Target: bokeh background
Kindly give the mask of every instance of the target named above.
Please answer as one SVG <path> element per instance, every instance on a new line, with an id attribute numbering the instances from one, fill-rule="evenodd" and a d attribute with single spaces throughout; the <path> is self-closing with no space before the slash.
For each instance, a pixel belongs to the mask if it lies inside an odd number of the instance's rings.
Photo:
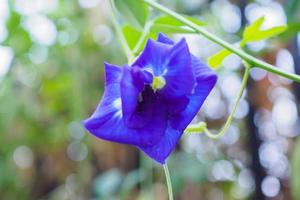
<path id="1" fill-rule="evenodd" d="M 103 60 L 116 64 L 123 64 L 126 60 L 110 22 L 110 11 L 107 0 L 0 0 L 0 200 L 77 200 L 96 199 L 113 200 L 117 199 L 140 200 L 154 199 L 161 200 L 167 199 L 164 175 L 161 167 L 139 153 L 136 149 L 124 145 L 109 143 L 95 138 L 84 131 L 80 121 L 90 115 L 100 99 L 103 91 Z M 253 69 L 246 91 L 239 105 L 234 121 L 226 135 L 218 141 L 214 141 L 201 134 L 184 136 L 176 150 L 168 160 L 176 199 L 181 200 L 300 200 L 300 140 L 296 137 L 300 133 L 299 112 L 300 85 L 257 69 Z M 274 39 L 248 44 L 247 51 L 290 72 L 300 72 L 300 0 L 162 0 L 161 3 L 175 10 L 204 20 L 208 29 L 215 34 L 232 43 L 239 41 L 244 26 L 262 16 L 266 15 L 265 28 L 285 24 L 289 24 L 289 30 Z M 226 59 L 218 73 L 218 84 L 195 119 L 207 121 L 211 130 L 216 131 L 222 126 L 240 86 L 243 69 L 240 58 L 233 55 Z M 200 36 L 187 34 L 185 35 L 169 35 L 176 40 L 183 36 L 187 38 L 191 51 L 200 58 L 205 59 L 221 48 Z"/>

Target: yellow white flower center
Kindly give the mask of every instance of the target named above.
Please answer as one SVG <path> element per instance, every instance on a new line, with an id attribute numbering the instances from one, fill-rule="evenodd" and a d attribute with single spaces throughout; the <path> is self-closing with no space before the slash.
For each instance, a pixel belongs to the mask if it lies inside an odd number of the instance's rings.
<path id="1" fill-rule="evenodd" d="M 165 86 L 166 82 L 163 76 L 154 76 L 153 79 L 153 81 L 151 85 L 154 91 L 159 90 L 157 89 L 161 89 Z"/>

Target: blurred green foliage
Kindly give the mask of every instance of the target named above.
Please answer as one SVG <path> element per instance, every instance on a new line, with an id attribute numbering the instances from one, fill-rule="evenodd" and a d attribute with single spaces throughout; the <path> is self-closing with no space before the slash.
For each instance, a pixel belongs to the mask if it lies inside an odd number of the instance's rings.
<path id="1" fill-rule="evenodd" d="M 300 138 L 298 138 L 296 143 L 295 144 L 295 148 L 292 155 L 291 163 L 292 175 L 294 176 L 291 176 L 291 188 L 292 194 L 296 200 L 300 198 L 300 189 L 299 191 L 300 185 L 300 149 Z"/>
<path id="2" fill-rule="evenodd" d="M 24 27 L 24 23 L 29 17 L 15 11 L 13 1 L 10 1 L 10 12 L 6 24 L 8 34 L 2 45 L 11 47 L 15 55 L 8 73 L 0 82 L 0 139 L 1 143 L 0 148 L 0 193 L 1 199 L 32 199 L 39 198 L 51 191 L 57 184 L 61 184 L 66 176 L 74 171 L 76 165 L 87 165 L 83 163 L 77 163 L 69 159 L 66 154 L 66 146 L 71 140 L 69 127 L 72 122 L 79 123 L 97 104 L 103 89 L 103 80 L 102 69 L 103 57 L 108 58 L 119 50 L 114 46 L 105 46 L 105 51 L 93 38 L 93 28 L 102 22 L 97 20 L 96 24 L 90 24 L 90 17 L 89 12 L 84 10 L 79 6 L 77 1 L 61 1 L 54 11 L 44 15 L 54 23 L 57 32 L 55 43 L 49 46 L 38 43 Z M 14 161 L 15 149 L 21 145 L 27 145 L 32 151 L 35 156 L 34 163 L 35 168 L 23 169 L 18 169 Z M 47 159 L 53 159 L 54 163 L 47 164 Z M 82 186 L 81 192 L 87 186 Z M 79 174 L 84 172 L 78 171 Z"/>

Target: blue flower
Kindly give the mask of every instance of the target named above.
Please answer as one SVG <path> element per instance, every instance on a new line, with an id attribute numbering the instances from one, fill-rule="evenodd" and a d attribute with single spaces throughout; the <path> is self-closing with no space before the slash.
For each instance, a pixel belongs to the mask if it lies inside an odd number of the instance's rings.
<path id="1" fill-rule="evenodd" d="M 97 137 L 105 140 L 132 145 L 143 151 L 150 157 L 159 163 L 163 164 L 178 142 L 184 131 L 197 113 L 206 98 L 216 83 L 217 77 L 215 73 L 206 65 L 196 57 L 190 54 L 186 41 L 183 39 L 176 44 L 165 36 L 159 33 L 158 41 L 154 41 L 150 39 L 147 42 L 144 50 L 132 65 L 126 65 L 121 67 L 105 63 L 105 91 L 103 97 L 96 110 L 90 117 L 84 121 L 85 128 L 91 133 Z"/>

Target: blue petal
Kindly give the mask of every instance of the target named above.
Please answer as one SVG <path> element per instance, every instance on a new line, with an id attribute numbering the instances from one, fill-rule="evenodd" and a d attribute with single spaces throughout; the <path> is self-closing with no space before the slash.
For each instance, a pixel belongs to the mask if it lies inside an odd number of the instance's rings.
<path id="1" fill-rule="evenodd" d="M 145 70 L 143 70 L 139 67 L 138 66 L 135 66 L 131 67 L 131 73 L 134 79 L 136 79 L 136 83 L 138 81 L 144 84 L 151 84 L 153 80 L 153 75 L 149 72 Z"/>
<path id="2" fill-rule="evenodd" d="M 122 69 L 118 66 L 112 65 L 108 63 L 104 63 L 105 69 L 105 86 L 107 86 L 111 84 L 118 83 L 120 82 L 121 77 L 122 73 Z"/>
<path id="3" fill-rule="evenodd" d="M 137 59 L 132 65 L 133 66 L 138 66 L 142 68 L 147 69 L 151 72 L 154 74 L 152 75 L 158 76 L 162 74 L 164 72 L 165 68 L 166 57 L 167 57 L 172 46 L 159 42 L 154 41 L 150 39 L 148 39 L 145 48 L 141 54 Z"/>
<path id="4" fill-rule="evenodd" d="M 217 76 L 216 75 L 209 67 L 196 57 L 192 56 L 192 63 L 194 72 L 196 79 L 197 84 L 195 88 L 194 89 L 193 94 L 188 97 L 189 98 L 189 102 L 184 111 L 173 116 L 172 117 L 171 121 L 171 125 L 174 129 L 181 130 L 183 131 L 189 124 L 197 113 L 205 100 L 213 88 L 217 80 Z"/>
<path id="5" fill-rule="evenodd" d="M 121 96 L 123 116 L 124 121 L 125 125 L 131 128 L 140 128 L 144 126 L 148 123 L 152 116 L 153 94 L 151 94 L 147 97 L 146 97 L 144 102 L 141 111 L 143 112 L 135 112 L 140 103 L 139 104 L 139 99 L 144 88 L 144 82 L 142 79 L 140 69 L 130 68 L 132 67 L 125 66 L 123 69 L 123 74 L 121 80 Z"/>
<path id="6" fill-rule="evenodd" d="M 94 135 L 99 138 L 115 142 L 128 144 L 133 145 L 137 145 L 145 147 L 154 145 L 160 140 L 166 128 L 167 122 L 167 112 L 164 104 L 160 105 L 161 99 L 154 96 L 156 98 L 149 97 L 153 102 L 153 107 L 157 108 L 153 110 L 150 121 L 144 126 L 140 128 L 130 128 L 125 125 L 123 118 L 120 87 L 120 83 L 123 73 L 124 68 L 120 68 L 116 66 L 105 64 L 106 77 L 106 81 L 105 90 L 103 97 L 96 110 L 91 117 L 87 119 L 83 122 L 86 129 Z"/>
<path id="7" fill-rule="evenodd" d="M 161 33 L 160 34 L 159 32 L 157 41 L 163 43 L 171 45 L 174 45 L 174 42 L 165 35 Z"/>
<path id="8" fill-rule="evenodd" d="M 186 96 L 176 99 L 167 102 L 168 112 L 171 114 L 176 114 L 176 113 L 184 111 L 189 102 L 189 98 Z"/>
<path id="9" fill-rule="evenodd" d="M 160 163 L 164 165 L 166 159 L 170 154 L 176 146 L 180 139 L 185 129 L 195 116 L 202 105 L 204 101 L 214 86 L 216 82 L 217 78 L 216 74 L 207 66 L 203 63 L 197 57 L 191 56 L 192 61 L 193 69 L 196 79 L 197 84 L 192 95 L 188 96 L 188 100 L 187 105 L 183 112 L 175 114 L 169 116 L 169 121 L 168 126 L 163 136 L 159 142 L 152 146 L 144 147 L 137 146 L 138 148 L 146 153 L 150 157 Z M 186 100 L 180 99 L 184 101 Z"/>
<path id="10" fill-rule="evenodd" d="M 149 39 L 146 45 L 145 49 L 133 64 L 132 66 L 138 66 L 142 68 L 146 69 L 153 73 L 154 76 L 163 76 L 166 82 L 166 86 L 159 91 L 160 94 L 165 97 L 166 100 L 170 100 L 182 97 L 190 94 L 195 85 L 195 81 L 191 61 L 191 56 L 186 42 L 183 38 L 181 41 L 174 45 L 165 44 L 161 42 L 156 42 Z M 158 40 L 168 43 L 170 43 L 169 39 L 162 35 L 160 35 Z"/>
<path id="11" fill-rule="evenodd" d="M 164 135 L 159 142 L 152 146 L 147 147 L 143 147 L 137 146 L 138 148 L 144 152 L 150 157 L 156 161 L 162 164 L 164 164 L 167 157 L 168 157 L 175 147 L 180 139 L 181 135 L 182 135 L 182 131 L 181 131 L 174 129 L 169 125 Z"/>
<path id="12" fill-rule="evenodd" d="M 191 56 L 186 42 L 183 38 L 182 40 L 172 47 L 166 59 L 166 68 L 162 76 L 166 79 L 166 83 L 165 87 L 160 90 L 159 89 L 159 93 L 163 95 L 167 100 L 171 100 L 177 98 L 182 97 L 186 95 L 190 95 L 192 90 L 195 85 L 195 80 L 191 60 Z"/>

